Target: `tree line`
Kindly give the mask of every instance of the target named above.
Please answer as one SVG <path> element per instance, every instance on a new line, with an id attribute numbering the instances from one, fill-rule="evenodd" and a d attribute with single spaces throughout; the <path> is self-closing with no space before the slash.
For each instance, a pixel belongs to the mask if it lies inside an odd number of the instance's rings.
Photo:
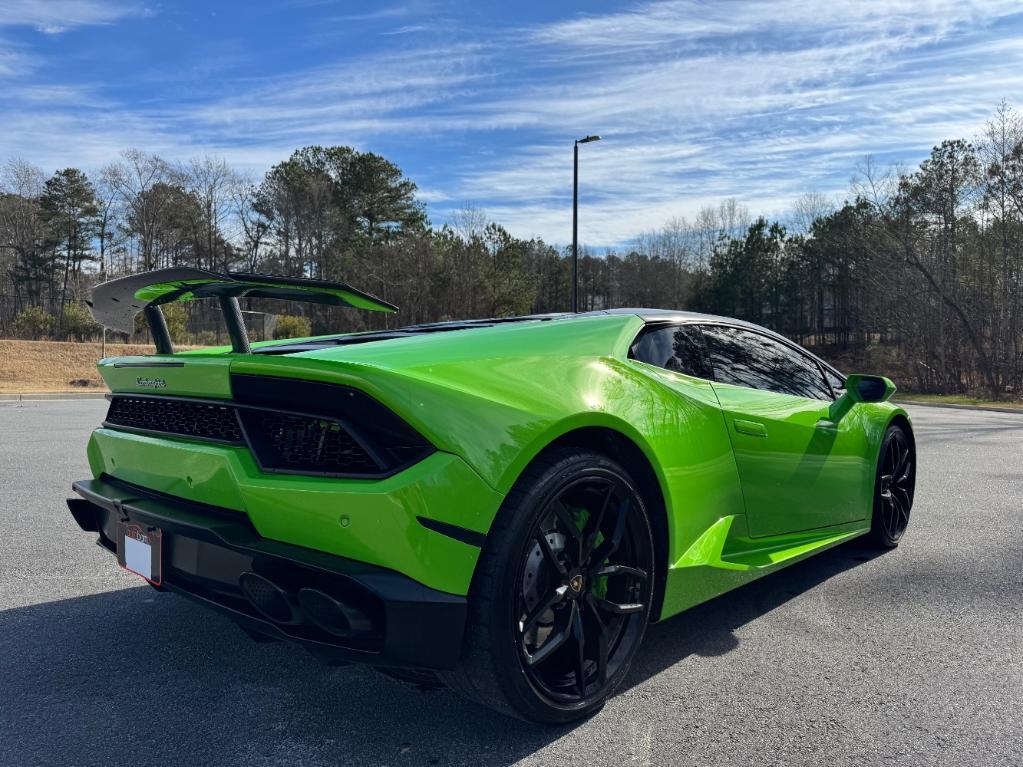
<path id="1" fill-rule="evenodd" d="M 346 281 L 401 306 L 398 317 L 347 310 L 254 302 L 247 308 L 276 312 L 278 334 L 358 330 L 447 319 L 565 311 L 570 303 L 569 252 L 537 239 L 518 239 L 477 209 L 467 206 L 442 227 L 432 226 L 411 179 L 384 157 L 343 147 L 302 147 L 255 182 L 242 177 L 222 160 L 207 157 L 180 164 L 133 149 L 96 172 L 66 167 L 49 177 L 25 160 L 8 161 L 0 178 L 0 335 L 81 339 L 97 333 L 81 303 L 94 283 L 127 273 L 169 266 L 260 272 Z M 806 194 L 778 221 L 754 216 L 734 199 L 702 209 L 694 219 L 674 219 L 623 248 L 580 253 L 580 309 L 634 306 L 691 309 L 747 319 L 771 327 L 831 358 L 843 368 L 886 372 L 908 389 L 929 392 L 982 392 L 989 396 L 1019 396 L 1023 382 L 1023 120 L 1003 103 L 974 139 L 943 140 L 917 168 L 880 168 L 868 160 L 858 168 L 847 197 L 840 205 L 819 194 Z M 222 340 L 211 308 L 172 309 L 171 328 L 178 341 L 208 343 Z"/>

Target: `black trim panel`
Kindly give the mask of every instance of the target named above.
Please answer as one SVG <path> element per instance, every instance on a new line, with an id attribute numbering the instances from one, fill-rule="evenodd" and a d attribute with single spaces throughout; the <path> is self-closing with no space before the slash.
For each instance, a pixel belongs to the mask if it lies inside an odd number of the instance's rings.
<path id="1" fill-rule="evenodd" d="M 182 367 L 186 366 L 184 362 L 166 361 L 146 361 L 144 362 L 115 362 L 113 365 L 114 368 L 161 368 Z"/>
<path id="2" fill-rule="evenodd" d="M 424 527 L 458 541 L 477 548 L 482 548 L 486 540 L 486 535 L 460 526 L 422 516 L 416 516 L 417 521 Z"/>
<path id="3" fill-rule="evenodd" d="M 125 520 L 162 530 L 165 561 L 162 588 L 178 592 L 227 615 L 249 632 L 298 644 L 326 660 L 449 670 L 457 665 L 461 653 L 466 614 L 466 597 L 434 590 L 396 571 L 319 551 L 260 537 L 245 513 L 186 501 L 104 477 L 74 482 L 72 488 L 81 497 L 68 499 L 69 509 L 82 530 L 99 533 L 99 543 L 109 550 L 115 549 L 118 523 Z M 236 579 L 247 569 L 264 574 L 292 593 L 304 585 L 324 589 L 348 601 L 361 599 L 366 610 L 374 614 L 381 631 L 372 641 L 345 639 L 328 634 L 310 623 L 287 625 L 273 623 L 254 609 L 242 594 Z"/>

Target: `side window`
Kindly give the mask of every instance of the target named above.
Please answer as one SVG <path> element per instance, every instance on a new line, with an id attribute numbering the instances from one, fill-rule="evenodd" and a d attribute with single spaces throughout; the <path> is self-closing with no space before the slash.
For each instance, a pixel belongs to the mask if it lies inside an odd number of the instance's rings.
<path id="1" fill-rule="evenodd" d="M 707 362 L 700 332 L 691 326 L 677 325 L 650 328 L 642 331 L 631 347 L 630 356 L 643 362 L 670 370 L 699 378 L 712 379 L 712 370 Z"/>
<path id="2" fill-rule="evenodd" d="M 707 325 L 702 327 L 708 358 L 714 372 L 715 381 L 807 398 L 831 400 L 831 393 L 816 362 L 787 345 L 759 333 L 735 327 Z"/>
<path id="3" fill-rule="evenodd" d="M 844 378 L 836 374 L 825 366 L 824 370 L 825 376 L 833 391 L 836 398 L 845 393 L 845 382 Z"/>

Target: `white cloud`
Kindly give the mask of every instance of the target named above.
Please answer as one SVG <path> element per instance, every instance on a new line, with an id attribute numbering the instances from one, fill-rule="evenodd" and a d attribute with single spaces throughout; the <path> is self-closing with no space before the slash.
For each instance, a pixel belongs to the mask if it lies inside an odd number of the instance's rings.
<path id="1" fill-rule="evenodd" d="M 250 138 L 254 136 L 308 141 L 318 136 L 341 137 L 350 141 L 390 132 L 419 132 L 431 119 L 420 116 L 419 111 L 456 100 L 463 89 L 482 78 L 478 47 L 470 44 L 429 48 L 369 57 L 341 65 L 322 67 L 296 75 L 274 78 L 256 84 L 237 96 L 186 110 L 175 117 L 194 122 L 196 128 L 225 137 Z"/>
<path id="2" fill-rule="evenodd" d="M 142 12 L 139 8 L 122 3 L 99 0 L 5 0 L 0 6 L 0 26 L 29 26 L 48 34 L 57 34 L 73 27 L 111 23 L 127 16 L 136 15 Z"/>
<path id="3" fill-rule="evenodd" d="M 548 24 L 501 30 L 440 29 L 430 15 L 399 4 L 344 20 L 350 24 L 408 21 L 384 52 L 358 55 L 285 75 L 229 82 L 231 96 L 211 98 L 200 89 L 191 97 L 172 102 L 126 103 L 97 87 L 27 82 L 0 92 L 6 149 L 51 167 L 73 162 L 98 166 L 129 144 L 177 157 L 213 151 L 255 174 L 307 143 L 348 143 L 371 151 L 383 142 L 465 147 L 418 180 L 436 217 L 473 199 L 516 234 L 564 242 L 570 237 L 571 139 L 597 132 L 606 140 L 582 148 L 583 239 L 609 245 L 726 197 L 737 197 L 755 212 L 779 212 L 808 188 L 840 195 L 859 160 L 868 154 L 916 161 L 941 139 L 974 134 L 998 101 L 1023 91 L 1023 50 L 1008 16 L 1023 11 L 1017 0 L 843 1 L 782 2 L 670 0 L 608 14 L 586 14 Z M 0 25 L 105 24 L 130 12 L 129 6 L 67 0 L 45 3 L 10 0 L 0 10 Z M 25 51 L 0 48 L 0 76 L 17 77 Z"/>

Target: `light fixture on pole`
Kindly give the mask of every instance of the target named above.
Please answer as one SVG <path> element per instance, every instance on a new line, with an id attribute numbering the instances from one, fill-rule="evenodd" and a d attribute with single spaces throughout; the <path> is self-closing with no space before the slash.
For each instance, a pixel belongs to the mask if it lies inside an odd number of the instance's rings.
<path id="1" fill-rule="evenodd" d="M 598 141 L 602 138 L 597 135 L 591 135 L 574 141 L 573 174 L 573 222 L 572 245 L 572 268 L 571 295 L 572 313 L 578 312 L 578 145 Z"/>

